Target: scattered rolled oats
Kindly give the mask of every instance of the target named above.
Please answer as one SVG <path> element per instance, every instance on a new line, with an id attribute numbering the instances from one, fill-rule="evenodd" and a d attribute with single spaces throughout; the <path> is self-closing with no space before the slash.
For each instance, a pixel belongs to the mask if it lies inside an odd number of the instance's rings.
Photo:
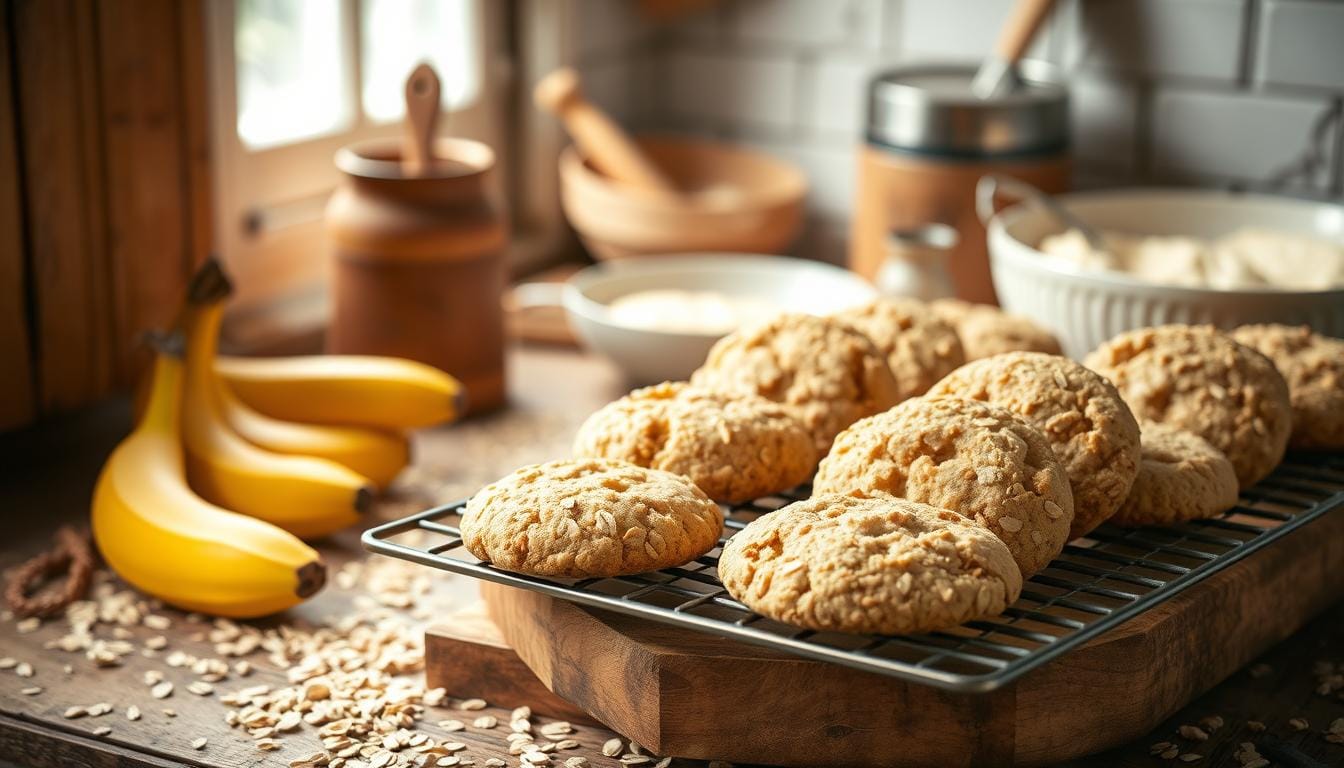
<path id="1" fill-rule="evenodd" d="M 1199 723 L 1208 732 L 1216 731 L 1224 725 L 1224 721 L 1222 717 L 1214 715 L 1200 719 Z"/>
<path id="2" fill-rule="evenodd" d="M 84 716 L 88 714 L 87 709 L 81 706 L 70 706 L 63 712 L 63 717 L 67 719 L 76 719 Z"/>
<path id="3" fill-rule="evenodd" d="M 128 705 L 126 712 L 126 718 L 131 721 L 137 721 L 142 717 L 141 710 L 135 705 Z"/>
<path id="4" fill-rule="evenodd" d="M 446 720 L 442 720 L 437 723 L 437 726 L 449 732 L 461 731 L 467 726 L 461 721 L 453 719 L 448 719 Z"/>
<path id="5" fill-rule="evenodd" d="M 1178 732 L 1182 738 L 1195 741 L 1208 741 L 1208 734 L 1200 728 L 1192 725 L 1182 725 L 1178 728 Z"/>
<path id="6" fill-rule="evenodd" d="M 166 681 L 155 684 L 151 689 L 151 695 L 157 699 L 164 699 L 172 695 L 174 687 L 171 682 Z"/>
<path id="7" fill-rule="evenodd" d="M 16 622 L 15 627 L 19 634 L 25 634 L 33 632 L 40 628 L 41 624 L 40 618 L 36 617 L 29 617 Z"/>
<path id="8" fill-rule="evenodd" d="M 9 670 L 15 668 L 19 662 L 15 658 L 6 656 L 7 657 L 0 657 L 0 670 Z"/>
<path id="9" fill-rule="evenodd" d="M 568 768 L 590 768 L 590 762 L 586 757 L 576 756 L 565 760 L 564 765 Z"/>
<path id="10" fill-rule="evenodd" d="M 99 726 L 92 731 L 93 735 L 98 736 L 106 736 L 112 732 L 112 728 L 109 726 Z"/>
<path id="11" fill-rule="evenodd" d="M 33 696 L 42 693 L 43 688 L 39 686 L 28 686 L 20 690 L 21 694 L 27 696 Z"/>
<path id="12" fill-rule="evenodd" d="M 191 743 L 191 747 L 195 750 L 200 750 L 204 749 L 208 742 L 208 738 L 206 737 L 195 738 Z"/>
<path id="13" fill-rule="evenodd" d="M 459 702 L 456 708 L 461 711 L 472 711 L 485 709 L 488 703 L 478 698 L 471 698 Z"/>
<path id="14" fill-rule="evenodd" d="M 212 685 L 208 683 L 200 681 L 194 681 L 187 685 L 187 690 L 191 693 L 198 696 L 207 696 L 213 693 L 214 689 Z"/>
<path id="15" fill-rule="evenodd" d="M 18 677 L 25 678 L 30 678 L 34 676 L 35 672 L 33 667 L 28 662 L 19 662 L 14 669 L 15 673 Z"/>
<path id="16" fill-rule="evenodd" d="M 256 747 L 263 751 L 274 751 L 282 748 L 283 744 L 282 740 L 268 738 L 264 738 L 256 741 Z"/>
<path id="17" fill-rule="evenodd" d="M 1179 756 L 1180 761 L 1189 763 L 1203 759 L 1201 755 L 1194 753 L 1184 753 Z"/>
<path id="18" fill-rule="evenodd" d="M 612 738 L 604 743 L 601 750 L 603 755 L 609 757 L 615 757 L 621 754 L 624 750 L 624 744 L 620 738 Z"/>
<path id="19" fill-rule="evenodd" d="M 482 729 L 492 729 L 496 727 L 498 723 L 497 717 L 486 715 L 475 719 L 472 724 L 474 727 Z"/>
<path id="20" fill-rule="evenodd" d="M 1288 720 L 1288 726 L 1293 730 L 1299 732 L 1309 729 L 1310 725 L 1308 721 L 1305 718 L 1298 717 Z"/>
<path id="21" fill-rule="evenodd" d="M 1264 723 L 1259 721 L 1251 720 L 1246 723 L 1246 726 L 1249 731 L 1257 733 L 1265 731 L 1266 727 Z"/>

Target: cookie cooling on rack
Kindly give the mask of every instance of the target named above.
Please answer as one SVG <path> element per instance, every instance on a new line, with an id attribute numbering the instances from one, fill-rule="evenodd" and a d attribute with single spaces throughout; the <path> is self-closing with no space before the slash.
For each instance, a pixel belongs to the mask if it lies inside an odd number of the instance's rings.
<path id="1" fill-rule="evenodd" d="M 1035 573 L 1061 552 L 1069 536 L 1074 507 L 1067 475 L 1044 435 L 1038 429 L 1006 409 L 975 400 L 924 397 L 911 399 L 881 414 L 857 422 L 838 436 L 832 449 L 820 465 L 814 481 L 814 493 L 885 493 L 956 512 L 986 527 L 1004 541 L 1024 575 Z"/>
<path id="2" fill-rule="evenodd" d="M 702 367 L 693 374 L 691 384 L 733 396 L 759 396 L 783 405 L 812 434 L 818 453 L 826 451 L 837 433 L 859 418 L 885 410 L 898 401 L 897 386 L 885 357 L 864 334 L 838 319 L 788 313 L 762 325 L 734 332 L 715 343 Z"/>
<path id="3" fill-rule="evenodd" d="M 1122 526 L 1167 525 L 1194 519 L 1215 517 L 1234 506 L 1238 499 L 1238 484 L 1232 465 L 1223 454 L 1198 435 L 1166 424 L 1145 423 L 1142 428 L 1142 448 L 1138 475 L 1128 496 L 1110 521 Z"/>
<path id="4" fill-rule="evenodd" d="M 675 381 L 639 389 L 599 410 L 587 419 L 575 437 L 574 456 L 615 459 L 686 476 L 714 500 L 730 503 L 742 502 L 791 488 L 809 479 L 819 458 L 811 435 L 782 405 L 756 396 L 732 397 Z"/>
<path id="5" fill-rule="evenodd" d="M 681 475 L 605 459 L 583 459 L 526 466 L 479 491 L 468 503 L 460 523 L 463 544 L 473 555 L 502 569 L 539 576 L 577 578 L 627 575 L 681 565 L 714 548 L 723 529 L 722 510 L 698 487 Z"/>
<path id="6" fill-rule="evenodd" d="M 1020 595 L 1022 577 L 1006 546 L 986 529 L 952 512 L 889 496 L 865 498 L 830 493 L 794 503 L 750 523 L 726 544 L 718 565 L 721 582 L 734 597 L 758 613 L 794 625 L 819 630 L 887 634 L 909 634 L 947 628 L 975 619 L 999 614 Z"/>

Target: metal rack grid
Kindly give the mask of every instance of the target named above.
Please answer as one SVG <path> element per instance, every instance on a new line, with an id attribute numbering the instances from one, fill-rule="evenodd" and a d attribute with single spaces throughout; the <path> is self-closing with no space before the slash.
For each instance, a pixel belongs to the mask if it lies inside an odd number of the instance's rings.
<path id="1" fill-rule="evenodd" d="M 1220 517 L 1172 526 L 1128 529 L 1107 525 L 1072 543 L 1049 566 L 1026 581 L 1020 599 L 997 617 L 969 622 L 953 629 L 912 636 L 853 635 L 800 629 L 762 617 L 727 595 L 717 577 L 720 546 L 684 566 L 631 576 L 577 580 L 545 579 L 504 571 L 474 558 L 462 545 L 456 522 L 465 500 L 369 529 L 361 539 L 368 550 L 453 572 L 542 593 L 584 605 L 624 613 L 961 693 L 990 691 L 1151 608 L 1327 512 L 1344 509 L 1344 454 L 1291 454 L 1272 475 L 1243 493 L 1237 506 Z M 725 508 L 727 537 L 756 518 L 811 493 L 806 484 L 791 492 Z"/>

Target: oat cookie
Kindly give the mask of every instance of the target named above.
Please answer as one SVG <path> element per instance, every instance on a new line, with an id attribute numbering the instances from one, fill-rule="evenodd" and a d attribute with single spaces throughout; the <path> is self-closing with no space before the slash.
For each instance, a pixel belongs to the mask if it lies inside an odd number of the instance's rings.
<path id="1" fill-rule="evenodd" d="M 723 524 L 722 510 L 688 479 L 674 474 L 607 459 L 580 459 L 525 466 L 481 490 L 470 500 L 459 523 L 464 545 L 477 557 L 502 569 L 541 576 L 578 578 L 626 575 L 684 564 L 715 547 Z"/>
<path id="2" fill-rule="evenodd" d="M 984 304 L 976 304 L 954 299 L 941 299 L 930 303 L 931 313 L 954 327 L 962 343 L 967 360 L 975 360 L 1011 351 L 1033 351 L 1060 355 L 1061 348 L 1057 339 L 1052 333 L 1025 316 L 1007 313 L 996 307 Z"/>
<path id="3" fill-rule="evenodd" d="M 811 433 L 819 453 L 827 451 L 835 435 L 859 418 L 887 409 L 897 402 L 897 385 L 883 355 L 864 334 L 839 320 L 801 314 L 786 314 L 758 327 L 740 330 L 715 343 L 704 365 L 692 375 L 692 384 L 731 395 L 758 395 L 784 405 Z"/>
<path id="4" fill-rule="evenodd" d="M 1139 472 L 1129 496 L 1111 519 L 1113 523 L 1126 526 L 1157 525 L 1217 516 L 1238 503 L 1238 485 L 1232 465 L 1223 454 L 1202 438 L 1193 433 L 1165 424 L 1147 422 L 1142 427 L 1142 456 Z"/>
<path id="5" fill-rule="evenodd" d="M 982 524 L 1004 541 L 1024 575 L 1035 573 L 1061 552 L 1068 539 L 1074 504 L 1065 470 L 1042 432 L 1008 410 L 975 400 L 925 397 L 906 401 L 884 413 L 859 421 L 838 436 L 830 453 L 822 460 L 814 482 L 814 494 L 881 492 L 951 510 Z"/>
<path id="6" fill-rule="evenodd" d="M 927 304 L 913 299 L 880 299 L 869 304 L 843 311 L 835 316 L 863 332 L 886 357 L 898 387 L 897 396 L 900 401 L 924 394 L 937 381 L 963 363 L 966 359 L 959 337 L 951 325 L 931 315 Z"/>
<path id="7" fill-rule="evenodd" d="M 934 386 L 929 395 L 948 395 L 983 401 L 1008 409 L 1043 431 L 1066 471 L 1072 491 L 1074 512 L 1070 535 L 1073 539 L 1090 531 L 1113 514 L 1127 496 L 1138 470 L 1140 447 L 1139 424 L 1114 387 L 1100 375 L 1065 357 L 1033 352 L 1011 352 L 967 363 Z"/>
<path id="8" fill-rule="evenodd" d="M 1196 433 L 1224 453 L 1233 465 L 1242 489 L 1252 484 L 1272 471 L 1284 454 L 1292 423 L 1287 384 L 1268 358 L 1209 326 L 1168 325 L 1123 333 L 1089 354 L 1084 364 L 1111 380 L 1138 419 L 1170 424 Z"/>
<path id="9" fill-rule="evenodd" d="M 580 428 L 573 447 L 575 456 L 610 458 L 684 475 L 717 501 L 737 503 L 791 488 L 809 479 L 819 459 L 811 434 L 779 404 L 756 396 L 733 397 L 677 382 L 668 382 L 637 390 L 595 412 Z"/>
<path id="10" fill-rule="evenodd" d="M 1313 449 L 1344 449 L 1344 340 L 1314 334 L 1308 326 L 1250 325 L 1237 328 L 1232 335 L 1238 342 L 1255 349 L 1271 359 L 1288 384 L 1293 417 L 1293 425 L 1289 443 L 1291 447 Z"/>
<path id="11" fill-rule="evenodd" d="M 909 634 L 953 627 L 969 620 L 997 615 L 1019 596 L 1023 579 L 1006 546 L 988 531 L 954 513 L 907 500 L 884 496 L 865 498 L 830 493 L 792 504 L 754 521 L 728 541 L 719 562 L 719 575 L 728 592 L 755 611 L 782 622 L 818 630 L 889 634 Z"/>

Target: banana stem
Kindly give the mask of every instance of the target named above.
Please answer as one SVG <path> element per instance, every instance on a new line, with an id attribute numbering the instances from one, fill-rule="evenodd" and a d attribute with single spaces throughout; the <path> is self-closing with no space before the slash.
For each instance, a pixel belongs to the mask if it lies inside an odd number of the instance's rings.
<path id="1" fill-rule="evenodd" d="M 213 304 L 221 301 L 232 293 L 233 287 L 219 260 L 212 256 L 205 261 L 192 277 L 188 286 L 187 297 L 188 304 L 193 305 Z"/>

